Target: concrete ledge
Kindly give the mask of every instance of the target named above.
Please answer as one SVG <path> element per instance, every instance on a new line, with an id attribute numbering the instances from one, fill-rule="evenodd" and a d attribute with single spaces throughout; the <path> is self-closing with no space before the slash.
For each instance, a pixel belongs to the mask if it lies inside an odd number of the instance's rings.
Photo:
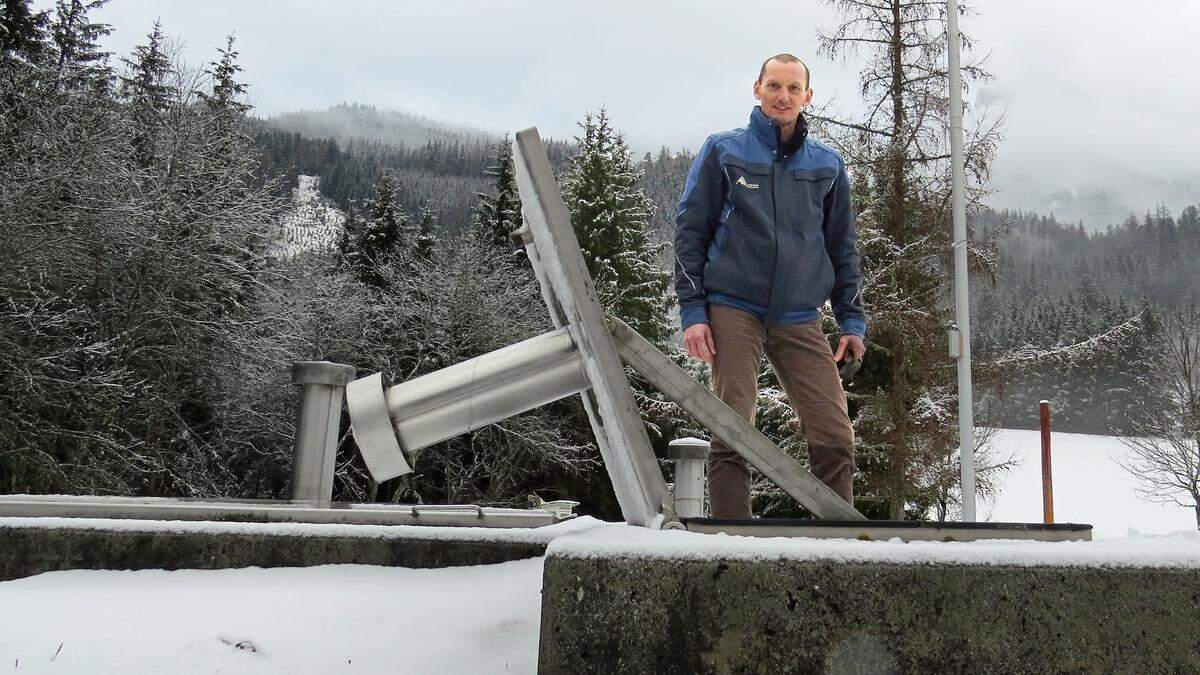
<path id="1" fill-rule="evenodd" d="M 717 549 L 711 557 L 636 553 L 639 546 L 615 541 L 588 544 L 594 532 L 552 543 L 545 562 L 539 670 L 543 673 L 653 672 L 657 673 L 1200 672 L 1200 560 L 1167 562 L 1161 567 L 1138 567 L 1130 560 L 1080 566 L 1043 560 L 1026 565 L 831 559 L 819 560 L 821 542 L 807 540 L 813 555 L 721 556 L 721 541 L 747 538 L 707 536 Z M 1050 551 L 1079 551 L 1105 542 L 1022 544 Z M 882 550 L 923 551 L 921 545 L 878 542 L 849 542 Z M 680 532 L 681 537 L 660 536 L 660 551 L 675 549 L 698 536 Z M 1001 544 L 939 544 L 987 551 L 1000 550 Z M 1194 541 L 1178 548 L 1193 551 Z"/>
<path id="2" fill-rule="evenodd" d="M 240 567 L 290 567 L 348 563 L 428 568 L 496 563 L 542 556 L 549 541 L 560 534 L 598 524 L 590 518 L 536 529 L 510 530 L 398 526 L 234 523 L 199 523 L 63 518 L 0 518 L 0 582 L 46 572 L 69 569 L 216 569 Z"/>

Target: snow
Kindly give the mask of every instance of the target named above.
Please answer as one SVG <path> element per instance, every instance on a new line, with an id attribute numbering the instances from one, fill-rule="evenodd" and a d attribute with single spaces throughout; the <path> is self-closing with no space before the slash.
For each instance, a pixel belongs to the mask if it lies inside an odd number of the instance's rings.
<path id="1" fill-rule="evenodd" d="M 299 568 L 160 571 L 62 571 L 0 584 L 0 671 L 20 673 L 280 673 L 531 673 L 536 671 L 542 558 L 494 565 L 427 570 L 351 565 Z"/>
<path id="2" fill-rule="evenodd" d="M 250 523 L 203 521 L 170 521 L 88 518 L 28 517 L 0 517 L 0 527 L 90 529 L 124 531 L 223 534 L 257 534 L 299 536 L 324 536 L 393 539 L 437 539 L 463 541 L 485 541 L 544 544 L 563 534 L 601 526 L 603 522 L 590 517 L 577 517 L 554 524 L 536 528 L 507 528 L 333 524 L 289 523 Z"/>
<path id="3" fill-rule="evenodd" d="M 848 562 L 905 564 L 1024 565 L 1074 567 L 1143 567 L 1200 569 L 1200 534 L 1193 530 L 1160 536 L 1142 535 L 1101 541 L 1043 542 L 1012 540 L 983 540 L 972 542 L 919 541 L 915 542 L 796 538 L 760 538 L 675 531 L 653 531 L 643 528 L 612 525 L 562 536 L 549 544 L 547 555 L 581 558 L 630 556 L 694 560 L 812 560 Z"/>
<path id="4" fill-rule="evenodd" d="M 280 221 L 276 239 L 273 243 L 272 254 L 281 258 L 287 258 L 306 252 L 333 250 L 345 225 L 346 215 L 325 202 L 319 194 L 320 177 L 316 176 L 299 175 L 298 184 L 293 193 L 293 204 Z"/>
<path id="5" fill-rule="evenodd" d="M 1136 494 L 1137 480 L 1115 461 L 1128 451 L 1118 437 L 1052 432 L 1051 440 L 1054 512 L 1056 522 L 1093 524 L 1093 538 L 1102 539 L 1140 534 L 1162 534 L 1184 530 L 1196 531 L 1195 511 L 1191 509 L 1149 502 Z M 993 502 L 980 502 L 978 512 L 981 519 L 993 522 L 1042 522 L 1041 442 L 1038 430 L 997 430 L 996 441 L 999 457 L 1011 453 L 1022 462 L 1005 480 L 1002 494 Z"/>
<path id="6" fill-rule="evenodd" d="M 536 671 L 543 558 L 494 565 L 424 570 L 354 565 L 298 568 L 160 571 L 63 571 L 0 583 L 0 669 L 23 673 L 278 673 L 375 672 L 532 673 Z M 54 527 L 152 531 L 420 538 L 548 543 L 548 555 L 577 557 L 628 556 L 700 560 L 825 560 L 866 563 L 1200 568 L 1200 539 L 1191 510 L 1145 502 L 1136 495 L 1136 481 L 1114 461 L 1126 451 L 1117 438 L 1055 433 L 1052 439 L 1057 521 L 1093 523 L 1096 541 L 1058 543 L 994 540 L 961 543 L 758 538 L 650 530 L 581 517 L 544 527 L 515 529 L 279 523 L 183 522 L 69 518 L 0 518 L 0 527 Z M 1036 431 L 999 430 L 995 438 L 999 450 L 1015 454 L 1023 463 L 1010 474 L 997 501 L 980 504 L 980 514 L 990 521 L 1040 522 L 1041 516 L 1040 437 Z"/>

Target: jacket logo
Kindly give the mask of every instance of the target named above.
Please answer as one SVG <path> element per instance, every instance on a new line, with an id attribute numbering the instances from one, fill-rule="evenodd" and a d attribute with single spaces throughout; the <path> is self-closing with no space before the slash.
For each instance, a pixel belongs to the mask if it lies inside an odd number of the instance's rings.
<path id="1" fill-rule="evenodd" d="M 749 189 L 755 190 L 759 188 L 758 183 L 748 183 L 743 175 L 735 183 Z"/>

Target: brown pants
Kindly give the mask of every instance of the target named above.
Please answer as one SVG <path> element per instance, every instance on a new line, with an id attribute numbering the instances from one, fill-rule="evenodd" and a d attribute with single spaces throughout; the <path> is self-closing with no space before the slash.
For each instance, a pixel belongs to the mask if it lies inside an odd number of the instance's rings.
<path id="1" fill-rule="evenodd" d="M 853 429 L 848 417 L 846 399 L 827 339 L 816 321 L 803 324 L 766 326 L 750 313 L 723 305 L 709 304 L 709 321 L 716 352 L 712 370 L 713 390 L 719 398 L 750 422 L 754 421 L 758 394 L 757 380 L 764 350 L 802 426 L 808 444 L 811 472 L 849 503 L 853 504 L 852 477 L 855 466 L 853 456 Z M 713 518 L 749 518 L 751 513 L 749 468 L 746 461 L 719 438 L 713 438 L 708 461 L 708 480 L 710 496 L 710 513 Z"/>

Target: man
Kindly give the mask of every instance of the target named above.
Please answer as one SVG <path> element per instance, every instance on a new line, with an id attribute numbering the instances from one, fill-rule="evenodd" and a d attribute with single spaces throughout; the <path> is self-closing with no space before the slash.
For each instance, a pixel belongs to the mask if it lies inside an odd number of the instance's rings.
<path id="1" fill-rule="evenodd" d="M 792 54 L 780 54 L 765 60 L 752 90 L 760 104 L 752 110 L 749 126 L 709 136 L 696 158 L 687 179 L 676 223 L 676 286 L 688 355 L 711 364 L 714 390 L 718 397 L 748 420 L 754 421 L 759 367 L 764 350 L 802 425 L 809 446 L 811 472 L 852 505 L 853 435 L 836 361 L 864 356 L 865 318 L 861 300 L 861 271 L 849 195 L 849 179 L 842 159 L 833 149 L 810 137 L 802 111 L 813 97 L 807 66 Z M 712 518 L 750 518 L 750 473 L 744 459 L 716 437 L 707 460 Z M 829 299 L 842 334 L 835 356 L 819 326 L 819 310 Z"/>

